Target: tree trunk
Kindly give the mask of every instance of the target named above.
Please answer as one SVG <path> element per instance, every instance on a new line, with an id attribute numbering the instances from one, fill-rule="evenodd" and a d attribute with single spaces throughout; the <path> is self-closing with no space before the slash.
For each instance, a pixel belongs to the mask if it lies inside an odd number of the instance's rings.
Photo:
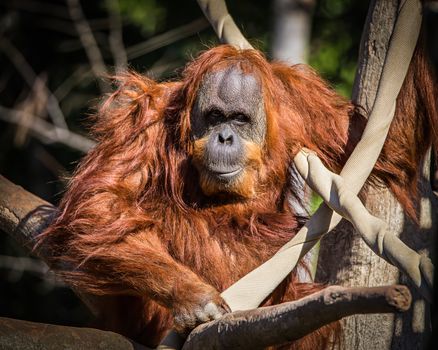
<path id="1" fill-rule="evenodd" d="M 315 5 L 315 0 L 275 0 L 273 4 L 274 8 L 274 15 L 275 21 L 274 25 L 273 38 L 272 56 L 276 59 L 292 64 L 303 63 L 307 62 L 307 56 L 310 40 L 312 21 L 313 10 Z"/>
<path id="2" fill-rule="evenodd" d="M 387 263 L 372 252 L 349 223 L 344 220 L 333 233 L 322 239 L 317 277 L 317 281 L 346 286 L 354 286 L 358 285 L 373 286 L 400 283 L 408 285 L 413 295 L 413 308 L 403 315 L 356 315 L 344 319 L 344 336 L 342 348 L 348 349 L 423 349 L 430 334 L 430 316 L 429 307 L 405 276 L 400 275 L 398 269 Z M 437 231 L 437 218 L 438 208 L 437 199 L 433 193 L 430 184 L 429 157 L 427 157 L 420 181 L 420 218 L 419 228 L 406 216 L 402 207 L 387 188 L 367 188 L 364 192 L 366 198 L 365 204 L 372 214 L 386 221 L 389 228 L 409 246 L 418 252 L 428 255 L 433 245 L 433 238 Z M 388 47 L 388 43 L 401 0 L 376 0 L 371 3 L 362 39 L 358 68 L 353 93 L 353 101 L 369 112 L 373 106 L 379 79 Z"/>

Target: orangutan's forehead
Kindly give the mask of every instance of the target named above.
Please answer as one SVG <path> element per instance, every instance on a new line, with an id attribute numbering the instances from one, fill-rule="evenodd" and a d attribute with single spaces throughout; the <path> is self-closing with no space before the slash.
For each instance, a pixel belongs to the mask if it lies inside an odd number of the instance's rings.
<path id="1" fill-rule="evenodd" d="M 259 84 L 254 75 L 244 73 L 237 68 L 232 68 L 225 71 L 219 71 L 212 75 L 211 80 L 213 84 L 218 86 L 218 97 L 226 103 L 231 103 L 242 97 L 247 96 L 249 97 L 254 96 L 260 97 L 261 90 Z"/>
<path id="2" fill-rule="evenodd" d="M 203 105 L 215 106 L 225 112 L 229 111 L 242 111 L 240 112 L 254 115 L 259 108 L 260 101 L 262 101 L 262 90 L 258 78 L 252 73 L 245 73 L 238 67 L 233 66 L 225 69 L 209 73 L 205 77 L 202 82 L 200 91 L 199 102 L 201 109 Z"/>

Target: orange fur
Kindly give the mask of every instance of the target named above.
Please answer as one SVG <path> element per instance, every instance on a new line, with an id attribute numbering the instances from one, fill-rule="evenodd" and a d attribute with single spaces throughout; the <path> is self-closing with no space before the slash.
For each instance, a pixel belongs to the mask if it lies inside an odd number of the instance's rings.
<path id="1" fill-rule="evenodd" d="M 331 169 L 339 170 L 360 135 L 363 124 L 354 107 L 335 93 L 308 67 L 268 63 L 260 52 L 253 50 L 238 51 L 230 46 L 220 46 L 209 50 L 187 66 L 181 81 L 176 83 L 158 83 L 132 72 L 118 77 L 118 89 L 99 107 L 93 131 L 99 143 L 82 161 L 71 180 L 60 206 L 57 218 L 40 238 L 40 243 L 52 250 L 51 264 L 68 282 L 80 289 L 94 294 L 111 296 L 111 308 L 105 311 L 103 327 L 119 332 L 154 347 L 172 322 L 170 309 L 189 308 L 206 295 L 214 296 L 269 258 L 298 231 L 300 222 L 289 206 L 287 198 L 295 192 L 289 180 L 289 166 L 300 147 L 304 146 L 314 150 Z M 192 160 L 202 156 L 202 144 L 193 144 L 190 139 L 190 113 L 203 77 L 206 73 L 237 64 L 243 71 L 253 73 L 260 79 L 267 116 L 267 137 L 262 149 L 248 145 L 247 157 L 257 163 L 257 171 L 251 172 L 241 185 L 246 195 L 251 187 L 258 194 L 242 201 L 212 201 L 200 188 L 200 175 Z M 416 91 L 414 100 L 405 100 L 406 92 L 402 93 L 398 103 L 396 119 L 391 129 L 388 142 L 374 173 L 376 179 L 388 183 L 407 209 L 411 202 L 407 183 L 415 178 L 414 170 L 431 140 L 431 121 L 437 114 L 421 117 L 403 116 L 402 112 L 416 111 L 421 103 L 436 104 L 431 98 L 430 84 Z M 315 285 L 298 283 L 294 271 L 264 304 L 270 304 L 299 298 L 317 289 Z M 324 327 L 289 346 L 293 348 L 310 349 L 322 348 L 339 328 L 337 324 Z M 404 124 L 422 133 L 423 140 L 414 139 L 411 130 L 399 136 Z M 416 85 L 416 68 L 412 67 L 404 90 Z M 395 149 L 399 152 L 393 161 L 390 156 Z"/>

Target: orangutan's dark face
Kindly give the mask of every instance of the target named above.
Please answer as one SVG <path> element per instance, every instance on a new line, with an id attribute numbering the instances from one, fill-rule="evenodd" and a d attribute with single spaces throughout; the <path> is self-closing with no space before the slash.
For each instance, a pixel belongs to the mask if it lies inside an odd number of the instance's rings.
<path id="1" fill-rule="evenodd" d="M 266 131 L 266 116 L 264 108 L 261 85 L 255 75 L 242 72 L 240 68 L 231 66 L 226 69 L 217 71 L 207 74 L 203 80 L 191 114 L 191 130 L 194 143 L 194 152 L 193 161 L 200 174 L 200 185 L 205 195 L 227 194 L 231 193 L 246 197 L 250 197 L 254 194 L 255 188 L 257 169 L 261 161 L 261 149 L 264 143 Z"/>

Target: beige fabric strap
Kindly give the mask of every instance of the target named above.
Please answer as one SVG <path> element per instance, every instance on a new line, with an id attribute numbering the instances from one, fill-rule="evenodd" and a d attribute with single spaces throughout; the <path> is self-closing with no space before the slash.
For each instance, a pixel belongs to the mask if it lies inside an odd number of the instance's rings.
<path id="1" fill-rule="evenodd" d="M 400 12 L 393 30 L 389 48 L 380 80 L 375 102 L 365 130 L 361 139 L 340 174 L 349 189 L 355 194 L 359 192 L 372 170 L 384 144 L 395 109 L 395 101 L 405 77 L 418 37 L 421 24 L 421 3 L 417 0 L 406 0 L 400 7 Z M 306 254 L 323 235 L 331 230 L 338 224 L 342 217 L 331 210 L 325 202 L 292 240 L 283 247 L 269 260 L 251 272 L 221 294 L 233 311 L 255 308 L 266 298 L 291 271 L 302 257 Z M 299 159 L 295 158 L 295 163 L 297 164 Z"/>
<path id="2" fill-rule="evenodd" d="M 426 255 L 421 255 L 403 243 L 400 239 L 387 229 L 386 222 L 370 214 L 356 194 L 350 190 L 342 177 L 329 171 L 315 154 L 304 149 L 296 157 L 297 169 L 312 189 L 320 195 L 330 208 L 351 222 L 368 246 L 378 255 L 397 267 L 409 277 L 428 302 L 432 302 L 432 288 L 434 268 L 430 259 Z"/>
<path id="3" fill-rule="evenodd" d="M 395 109 L 395 101 L 405 77 L 419 34 L 421 23 L 421 3 L 417 0 L 405 0 L 400 6 L 399 14 L 394 28 L 381 77 L 374 105 L 362 137 L 343 169 L 339 177 L 334 176 L 333 182 L 341 181 L 350 194 L 346 197 L 354 201 L 345 207 L 345 201 L 339 201 L 336 206 L 331 203 L 332 207 L 353 221 L 361 221 L 354 218 L 358 215 L 367 215 L 355 199 L 372 170 L 384 144 Z M 342 217 L 334 212 L 325 202 L 292 240 L 285 245 L 269 260 L 254 270 L 223 292 L 222 296 L 233 311 L 257 308 L 266 297 L 277 287 L 292 270 L 298 262 L 316 243 L 323 235 L 331 230 L 338 224 Z M 224 0 L 197 0 L 222 42 L 231 43 L 240 48 L 251 48 L 229 15 Z M 309 175 L 313 171 L 323 171 L 303 149 L 294 160 L 297 168 Z M 384 239 L 381 234 L 374 238 L 375 232 L 381 229 L 358 227 L 364 232 L 364 238 L 372 246 L 377 244 L 376 252 L 386 255 Z M 183 342 L 173 331 L 157 349 L 181 349 Z M 390 237 L 386 244 L 391 247 L 394 243 L 392 236 L 386 233 L 385 237 Z M 318 189 L 323 195 L 327 184 Z M 400 254 L 397 258 L 403 264 L 404 259 Z M 230 30 L 225 29 L 230 22 Z M 344 198 L 338 192 L 338 198 Z M 377 226 L 381 223 L 373 221 Z"/>
<path id="4" fill-rule="evenodd" d="M 236 47 L 242 49 L 252 49 L 252 47 L 240 31 L 233 20 L 228 11 L 226 4 L 224 0 L 198 0 L 198 4 L 214 29 L 221 43 L 232 43 Z"/>

